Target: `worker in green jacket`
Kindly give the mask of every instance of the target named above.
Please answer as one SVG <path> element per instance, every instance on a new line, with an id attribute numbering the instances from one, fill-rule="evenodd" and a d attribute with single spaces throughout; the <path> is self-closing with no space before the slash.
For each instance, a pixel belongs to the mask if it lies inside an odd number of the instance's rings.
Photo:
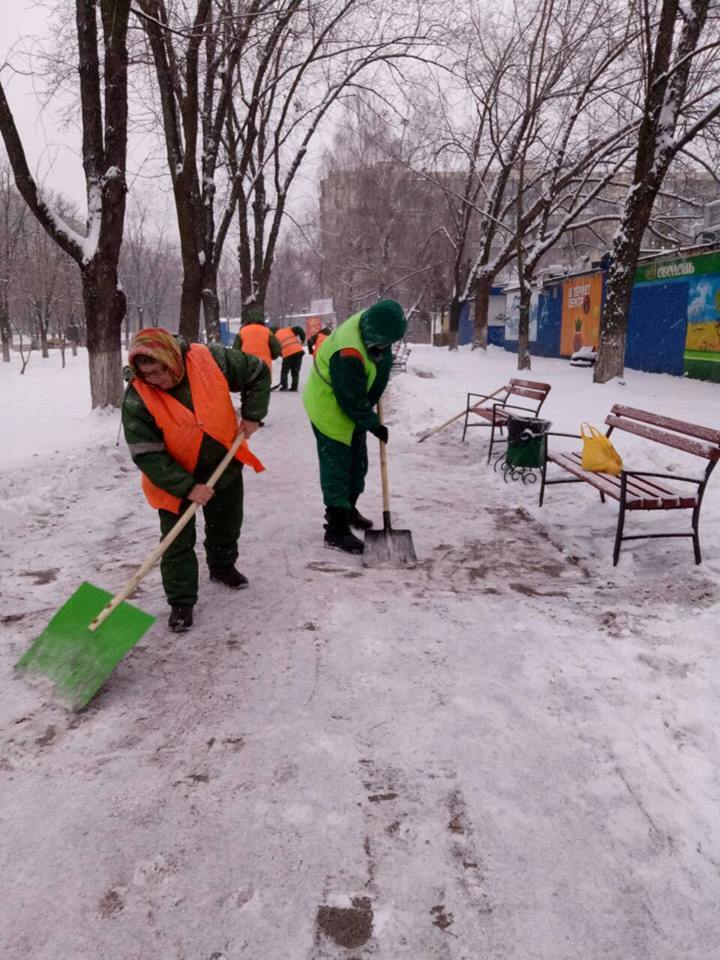
<path id="1" fill-rule="evenodd" d="M 316 438 L 320 469 L 320 481 L 326 510 L 325 545 L 352 553 L 362 553 L 365 545 L 350 529 L 370 529 L 373 523 L 359 513 L 356 503 L 363 490 L 368 465 L 366 436 L 368 431 L 387 443 L 389 430 L 380 421 L 374 409 L 388 382 L 392 365 L 391 344 L 401 339 L 405 333 L 406 321 L 400 304 L 392 300 L 382 300 L 363 312 L 353 315 L 327 337 L 316 352 L 312 369 L 302 397 Z"/>
<path id="2" fill-rule="evenodd" d="M 248 579 L 236 569 L 239 536 L 243 518 L 243 462 L 262 470 L 262 466 L 243 444 L 212 490 L 206 482 L 224 456 L 240 426 L 249 438 L 268 409 L 271 375 L 266 365 L 259 358 L 218 344 L 190 345 L 159 327 L 140 331 L 132 340 L 129 353 L 128 383 L 122 409 L 122 424 L 132 458 L 143 474 L 143 489 L 150 504 L 158 510 L 162 537 L 166 535 L 192 501 L 202 505 L 205 516 L 205 551 L 211 579 L 234 589 L 247 587 Z M 194 518 L 165 552 L 161 561 L 162 581 L 170 608 L 169 629 L 182 633 L 193 625 L 193 610 L 198 594 L 198 564 L 194 549 L 196 539 Z M 240 419 L 233 408 L 229 391 L 241 393 Z"/>

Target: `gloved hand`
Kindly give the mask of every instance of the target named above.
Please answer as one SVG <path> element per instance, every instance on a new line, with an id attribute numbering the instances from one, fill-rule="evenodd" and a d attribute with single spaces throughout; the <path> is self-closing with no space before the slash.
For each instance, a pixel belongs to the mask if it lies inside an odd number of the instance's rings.
<path id="1" fill-rule="evenodd" d="M 381 424 L 373 431 L 375 436 L 381 441 L 387 444 L 389 439 L 389 433 L 388 429 L 385 425 Z"/>

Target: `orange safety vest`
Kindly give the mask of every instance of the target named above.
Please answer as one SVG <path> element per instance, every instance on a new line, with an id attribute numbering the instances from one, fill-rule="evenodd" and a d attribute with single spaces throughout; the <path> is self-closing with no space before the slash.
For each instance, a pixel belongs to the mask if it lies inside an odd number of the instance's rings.
<path id="1" fill-rule="evenodd" d="M 282 328 L 276 331 L 275 335 L 281 346 L 282 357 L 286 358 L 299 353 L 303 353 L 303 347 L 300 339 L 290 326 L 286 328 Z"/>
<path id="2" fill-rule="evenodd" d="M 258 356 L 272 371 L 272 359 L 269 342 L 270 338 L 270 332 L 268 328 L 261 324 L 255 323 L 251 323 L 241 327 L 239 333 L 243 352 Z"/>
<path id="3" fill-rule="evenodd" d="M 184 358 L 194 410 L 190 410 L 164 390 L 152 386 L 139 379 L 134 379 L 133 384 L 163 435 L 165 447 L 169 455 L 189 472 L 194 472 L 205 432 L 229 450 L 238 431 L 237 418 L 226 379 L 207 347 L 193 343 Z M 154 509 L 164 509 L 178 514 L 182 500 L 153 484 L 144 473 L 141 486 L 149 503 Z M 257 473 L 266 469 L 244 441 L 234 458 L 252 467 Z"/>
<path id="4" fill-rule="evenodd" d="M 323 333 L 318 333 L 313 346 L 313 351 L 312 355 L 315 356 L 318 350 L 325 339 L 327 339 L 328 335 Z"/>

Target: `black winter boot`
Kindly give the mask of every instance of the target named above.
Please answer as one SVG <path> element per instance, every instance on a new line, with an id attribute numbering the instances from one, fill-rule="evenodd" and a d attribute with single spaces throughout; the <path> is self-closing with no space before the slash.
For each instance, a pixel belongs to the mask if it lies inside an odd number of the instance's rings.
<path id="1" fill-rule="evenodd" d="M 247 587 L 249 583 L 248 579 L 233 566 L 228 567 L 216 568 L 210 568 L 209 572 L 211 580 L 221 583 L 233 589 L 242 589 Z"/>
<path id="2" fill-rule="evenodd" d="M 349 523 L 350 511 L 346 509 L 327 507 L 326 512 L 326 517 L 324 542 L 326 546 L 353 554 L 362 554 L 364 550 L 364 543 L 351 532 Z"/>
<path id="3" fill-rule="evenodd" d="M 356 529 L 363 530 L 373 529 L 373 521 L 365 517 L 358 511 L 356 507 L 353 507 L 350 512 L 349 521 L 350 526 Z"/>
<path id="4" fill-rule="evenodd" d="M 169 629 L 175 633 L 182 633 L 188 631 L 193 625 L 193 607 L 188 605 L 172 604 L 168 622 Z"/>

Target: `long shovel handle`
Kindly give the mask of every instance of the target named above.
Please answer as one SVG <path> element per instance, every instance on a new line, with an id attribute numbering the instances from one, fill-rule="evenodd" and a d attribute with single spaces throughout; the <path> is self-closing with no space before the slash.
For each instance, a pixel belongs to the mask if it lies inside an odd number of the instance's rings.
<path id="1" fill-rule="evenodd" d="M 142 564 L 131 578 L 124 586 L 107 604 L 89 626 L 89 631 L 95 631 L 111 614 L 122 602 L 128 598 L 147 574 L 167 550 L 194 516 L 201 504 L 193 502 L 185 511 L 173 527 Z M 212 489 L 233 458 L 245 438 L 244 431 L 240 430 L 231 446 L 208 480 L 206 485 Z"/>
<path id="2" fill-rule="evenodd" d="M 381 479 L 383 504 L 383 522 L 384 530 L 387 531 L 391 529 L 390 505 L 389 484 L 388 479 L 387 462 L 386 443 L 381 440 L 379 441 L 380 453 Z M 383 425 L 382 407 L 380 399 L 378 398 L 377 407 L 378 418 Z"/>
<path id="3" fill-rule="evenodd" d="M 417 442 L 420 443 L 439 432 L 464 415 L 467 411 L 467 407 L 466 407 L 456 415 L 437 427 L 425 433 L 419 438 Z M 500 394 L 506 387 L 502 386 L 484 398 L 485 399 L 490 399 Z"/>
<path id="4" fill-rule="evenodd" d="M 419 443 L 423 442 L 436 433 L 441 431 L 461 417 L 466 413 L 466 407 L 463 410 L 442 424 L 423 434 L 417 441 Z"/>

